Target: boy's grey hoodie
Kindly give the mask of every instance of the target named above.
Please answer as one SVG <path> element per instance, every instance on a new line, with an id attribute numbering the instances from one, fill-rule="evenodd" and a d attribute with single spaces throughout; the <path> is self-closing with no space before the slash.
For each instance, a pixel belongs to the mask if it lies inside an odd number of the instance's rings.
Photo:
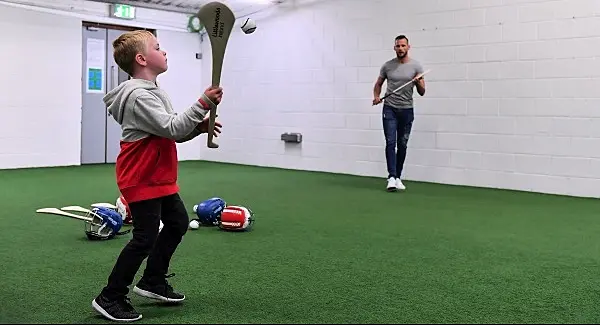
<path id="1" fill-rule="evenodd" d="M 125 142 L 133 142 L 149 136 L 154 135 L 174 140 L 178 142 L 184 142 L 192 139 L 201 133 L 195 128 L 204 119 L 210 108 L 215 106 L 205 95 L 183 112 L 178 114 L 174 112 L 170 99 L 164 90 L 160 89 L 154 82 L 142 79 L 131 79 L 124 82 L 106 94 L 103 99 L 111 116 L 121 125 L 122 133 L 121 140 Z"/>
<path id="2" fill-rule="evenodd" d="M 178 162 L 176 142 L 183 142 L 191 139 L 200 134 L 197 128 L 213 104 L 205 95 L 183 112 L 176 114 L 166 93 L 153 82 L 140 79 L 131 79 L 121 84 L 106 95 L 104 101 L 111 116 L 121 125 L 122 133 L 120 144 L 120 150 L 115 166 L 117 185 L 125 200 L 129 203 L 163 197 L 177 193 L 179 189 L 177 184 L 178 172 Z"/>

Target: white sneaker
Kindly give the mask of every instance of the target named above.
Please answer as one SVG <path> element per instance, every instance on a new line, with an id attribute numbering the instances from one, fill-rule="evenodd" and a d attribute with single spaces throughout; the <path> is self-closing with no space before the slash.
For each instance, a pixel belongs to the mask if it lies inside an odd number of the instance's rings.
<path id="1" fill-rule="evenodd" d="M 391 192 L 399 190 L 398 189 L 397 182 L 395 178 L 391 177 L 390 177 L 387 182 L 387 188 L 386 186 L 387 191 Z"/>
<path id="2" fill-rule="evenodd" d="M 400 178 L 397 178 L 396 181 L 396 185 L 397 189 L 401 190 L 405 190 L 406 188 L 404 184 L 402 182 Z"/>

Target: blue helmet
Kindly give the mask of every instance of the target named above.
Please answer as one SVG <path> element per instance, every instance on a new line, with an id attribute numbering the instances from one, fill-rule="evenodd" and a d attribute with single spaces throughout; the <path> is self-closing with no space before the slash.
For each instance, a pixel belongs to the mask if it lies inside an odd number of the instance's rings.
<path id="1" fill-rule="evenodd" d="M 196 214 L 199 222 L 203 225 L 208 226 L 216 226 L 218 223 L 218 219 L 221 213 L 226 206 L 226 202 L 222 199 L 217 197 L 214 197 L 203 201 L 196 205 L 194 205 L 193 210 Z"/>
<path id="2" fill-rule="evenodd" d="M 120 233 L 119 231 L 123 225 L 123 218 L 118 212 L 112 209 L 104 207 L 94 207 L 87 215 L 93 219 L 91 221 L 85 223 L 85 233 L 89 239 L 109 239 L 114 237 L 115 235 L 122 234 L 129 232 Z"/>

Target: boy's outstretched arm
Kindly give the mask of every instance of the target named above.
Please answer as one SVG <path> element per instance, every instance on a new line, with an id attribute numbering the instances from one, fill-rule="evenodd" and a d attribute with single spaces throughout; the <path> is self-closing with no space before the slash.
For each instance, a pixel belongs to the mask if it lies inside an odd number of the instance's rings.
<path id="1" fill-rule="evenodd" d="M 151 93 L 143 93 L 136 98 L 133 110 L 134 121 L 135 127 L 148 133 L 178 141 L 190 135 L 202 121 L 212 107 L 217 105 L 205 94 L 190 107 L 183 112 L 178 114 L 171 114 L 165 111 L 163 103 Z"/>
<path id="2" fill-rule="evenodd" d="M 192 132 L 182 138 L 176 139 L 176 142 L 179 143 L 183 143 L 191 140 L 198 136 L 202 133 L 197 126 Z"/>
<path id="3" fill-rule="evenodd" d="M 191 133 L 184 137 L 180 139 L 176 140 L 176 142 L 181 143 L 189 141 L 200 135 L 204 133 L 208 133 L 208 129 L 209 119 L 208 114 L 207 114 L 202 122 L 203 123 L 198 124 L 195 129 Z M 215 137 L 218 137 L 218 134 L 221 132 L 220 129 L 222 126 L 220 122 L 216 120 L 214 133 Z"/>

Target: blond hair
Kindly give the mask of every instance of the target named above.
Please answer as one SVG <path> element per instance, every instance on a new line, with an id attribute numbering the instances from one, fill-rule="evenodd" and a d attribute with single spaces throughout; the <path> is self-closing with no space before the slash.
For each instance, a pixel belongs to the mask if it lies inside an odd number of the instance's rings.
<path id="1" fill-rule="evenodd" d="M 144 53 L 146 49 L 147 41 L 154 37 L 152 33 L 146 30 L 138 30 L 127 32 L 118 37 L 113 43 L 113 47 L 114 51 L 113 56 L 115 61 L 120 68 L 131 76 L 133 74 L 135 59 L 136 55 L 141 52 Z"/>

